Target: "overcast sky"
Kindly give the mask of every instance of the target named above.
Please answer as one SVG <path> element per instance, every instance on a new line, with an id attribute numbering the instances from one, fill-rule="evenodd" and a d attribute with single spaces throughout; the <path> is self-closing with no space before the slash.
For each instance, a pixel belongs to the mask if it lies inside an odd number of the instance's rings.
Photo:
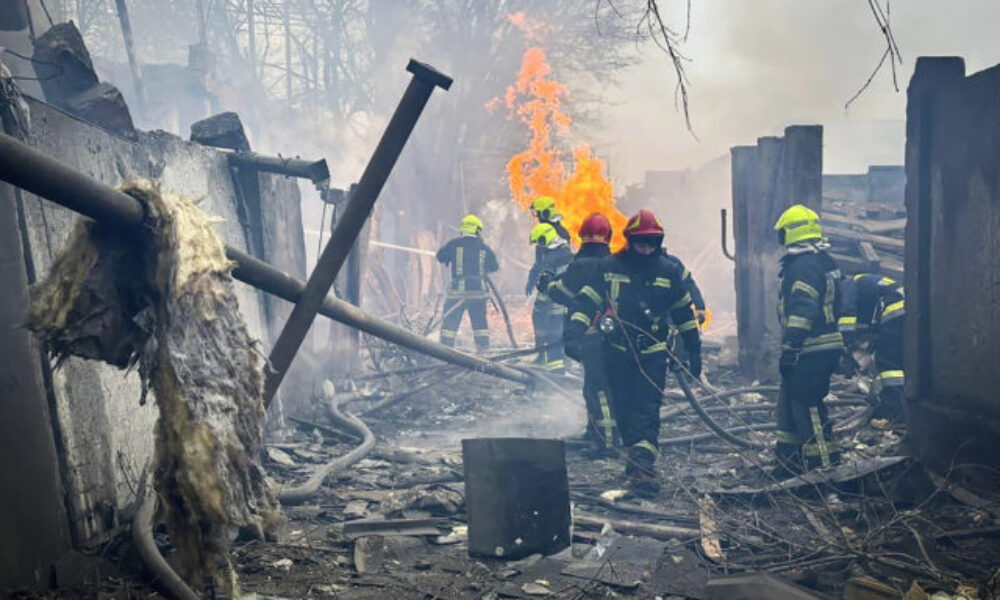
<path id="1" fill-rule="evenodd" d="M 727 152 L 732 145 L 753 144 L 758 136 L 778 134 L 789 124 L 821 124 L 825 126 L 825 172 L 863 172 L 869 164 L 902 164 L 906 97 L 905 89 L 918 56 L 957 55 L 965 58 L 967 75 L 1000 63 L 1000 0 L 896 0 L 891 3 L 892 25 L 905 62 L 899 69 L 900 92 L 894 92 L 889 71 L 881 72 L 868 90 L 846 112 L 843 105 L 865 81 L 886 47 L 865 0 L 696 0 L 693 5 L 690 39 L 686 47 L 693 123 L 700 142 L 685 131 L 682 117 L 673 107 L 675 78 L 665 56 L 652 45 L 641 46 L 642 62 L 623 77 L 623 89 L 614 93 L 617 103 L 606 110 L 604 136 L 596 145 L 601 155 L 610 157 L 613 178 L 620 183 L 639 181 L 647 169 L 672 169 L 696 166 Z M 661 5 L 683 5 L 682 0 L 660 0 Z"/>

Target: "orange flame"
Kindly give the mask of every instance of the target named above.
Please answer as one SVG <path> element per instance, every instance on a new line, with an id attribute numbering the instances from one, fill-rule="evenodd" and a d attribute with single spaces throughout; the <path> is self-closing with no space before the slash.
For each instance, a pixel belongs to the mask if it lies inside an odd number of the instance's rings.
<path id="1" fill-rule="evenodd" d="M 531 138 L 527 148 L 510 159 L 507 165 L 508 181 L 513 201 L 526 210 L 538 196 L 552 196 L 556 201 L 557 209 L 563 216 L 563 224 L 570 231 L 574 244 L 579 244 L 578 230 L 585 218 L 595 212 L 604 214 L 610 221 L 614 230 L 611 246 L 614 251 L 624 246 L 623 232 L 627 219 L 615 206 L 612 183 L 604 176 L 604 163 L 594 156 L 589 145 L 582 143 L 573 148 L 573 169 L 568 170 L 562 159 L 563 152 L 552 145 L 553 128 L 561 136 L 568 136 L 571 118 L 560 110 L 563 99 L 568 99 L 569 91 L 564 85 L 549 78 L 551 71 L 543 48 L 533 47 L 525 51 L 516 84 L 508 87 L 505 96 L 505 103 L 512 116 L 516 114 L 530 128 Z M 486 105 L 491 110 L 498 106 L 498 99 L 494 99 Z"/>

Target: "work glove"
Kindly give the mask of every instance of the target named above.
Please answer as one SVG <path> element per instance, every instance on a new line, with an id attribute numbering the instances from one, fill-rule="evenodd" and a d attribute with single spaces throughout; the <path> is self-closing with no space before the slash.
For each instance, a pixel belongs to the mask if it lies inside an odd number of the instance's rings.
<path id="1" fill-rule="evenodd" d="M 539 293 L 545 293 L 548 289 L 549 286 L 556 276 L 550 271 L 543 271 L 540 275 L 538 280 L 535 286 Z"/>
<path id="2" fill-rule="evenodd" d="M 703 366 L 700 352 L 692 352 L 688 358 L 688 365 L 690 373 L 694 379 L 699 379 L 701 375 Z"/>
<path id="3" fill-rule="evenodd" d="M 791 349 L 786 349 L 781 352 L 779 363 L 779 371 L 783 379 L 784 378 L 789 378 L 798 364 L 799 356 L 799 352 Z"/>
<path id="4" fill-rule="evenodd" d="M 695 315 L 697 319 L 699 325 L 704 325 L 706 318 L 706 309 L 695 309 Z"/>
<path id="5" fill-rule="evenodd" d="M 534 290 L 534 287 L 531 282 L 530 277 L 528 281 L 526 284 L 525 291 L 525 295 L 530 297 Z"/>

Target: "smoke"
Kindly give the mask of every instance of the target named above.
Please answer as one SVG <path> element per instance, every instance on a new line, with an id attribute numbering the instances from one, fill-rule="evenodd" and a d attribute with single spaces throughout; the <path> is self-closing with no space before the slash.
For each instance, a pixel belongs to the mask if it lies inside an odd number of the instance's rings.
<path id="1" fill-rule="evenodd" d="M 898 71 L 900 93 L 894 91 L 889 70 L 880 73 L 861 97 L 846 112 L 843 105 L 865 82 L 886 47 L 865 2 L 832 4 L 818 0 L 763 0 L 751 2 L 720 0 L 693 4 L 690 37 L 683 51 L 691 59 L 686 68 L 690 81 L 691 107 L 696 139 L 684 128 L 683 117 L 674 107 L 675 76 L 666 56 L 652 45 L 641 46 L 642 62 L 624 74 L 620 90 L 607 90 L 614 104 L 604 115 L 601 142 L 595 144 L 600 154 L 610 154 L 611 171 L 616 181 L 639 182 L 646 170 L 696 167 L 727 153 L 731 146 L 754 143 L 759 136 L 778 135 L 789 124 L 823 124 L 826 130 L 825 169 L 826 173 L 862 172 L 871 164 L 902 164 L 906 86 L 919 55 L 964 55 L 969 74 L 1000 62 L 1000 43 L 992 25 L 1000 21 L 1000 4 L 992 0 L 972 0 L 956 3 L 922 0 L 891 2 L 891 22 L 905 61 Z"/>

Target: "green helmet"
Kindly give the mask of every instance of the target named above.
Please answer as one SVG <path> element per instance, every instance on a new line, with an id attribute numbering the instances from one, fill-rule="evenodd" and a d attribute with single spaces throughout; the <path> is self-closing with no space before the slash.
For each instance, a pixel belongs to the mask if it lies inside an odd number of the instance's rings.
<path id="1" fill-rule="evenodd" d="M 546 247 L 553 243 L 556 239 L 561 239 L 556 230 L 550 223 L 540 223 L 533 228 L 530 235 L 530 243 Z"/>
<path id="2" fill-rule="evenodd" d="M 531 209 L 539 218 L 541 220 L 550 221 L 559 216 L 556 207 L 556 203 L 555 199 L 549 196 L 540 196 L 532 202 Z"/>
<path id="3" fill-rule="evenodd" d="M 461 221 L 460 229 L 462 233 L 470 235 L 479 235 L 484 226 L 480 218 L 473 214 L 467 214 Z"/>
<path id="4" fill-rule="evenodd" d="M 819 215 L 811 209 L 801 204 L 796 204 L 784 211 L 773 228 L 779 233 L 779 241 L 785 246 L 789 246 L 798 242 L 815 239 L 822 239 L 822 231 L 819 222 Z"/>

